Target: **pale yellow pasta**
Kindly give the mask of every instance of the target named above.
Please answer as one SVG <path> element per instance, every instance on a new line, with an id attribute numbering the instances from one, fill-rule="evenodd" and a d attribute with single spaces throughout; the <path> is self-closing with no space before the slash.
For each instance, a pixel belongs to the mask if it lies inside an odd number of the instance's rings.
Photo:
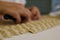
<path id="1" fill-rule="evenodd" d="M 3 38 L 13 37 L 11 36 L 21 35 L 29 32 L 30 33 L 35 33 L 40 32 L 47 29 L 54 27 L 57 25 L 60 25 L 60 16 L 59 18 L 55 17 L 47 16 L 41 16 L 43 17 L 39 20 L 33 21 L 26 23 L 20 24 L 8 25 L 10 24 L 6 25 L 5 25 L 1 23 L 0 24 L 0 40 L 5 39 Z"/>

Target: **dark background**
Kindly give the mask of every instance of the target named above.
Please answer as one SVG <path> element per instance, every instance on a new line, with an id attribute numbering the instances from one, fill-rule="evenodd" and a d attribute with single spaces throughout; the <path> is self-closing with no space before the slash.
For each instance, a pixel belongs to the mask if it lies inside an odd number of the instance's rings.
<path id="1" fill-rule="evenodd" d="M 43 14 L 48 14 L 50 12 L 51 8 L 51 0 L 27 0 L 26 7 L 33 6 L 37 6 L 40 10 L 42 15 Z"/>

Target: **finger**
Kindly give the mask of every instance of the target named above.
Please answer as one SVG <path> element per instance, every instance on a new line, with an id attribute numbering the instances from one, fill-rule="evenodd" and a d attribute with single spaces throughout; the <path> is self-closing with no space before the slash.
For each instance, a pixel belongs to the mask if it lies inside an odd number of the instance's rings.
<path id="1" fill-rule="evenodd" d="M 31 21 L 31 12 L 27 9 L 25 9 L 23 13 L 21 15 L 23 18 L 23 22 L 26 22 Z"/>
<path id="2" fill-rule="evenodd" d="M 40 12 L 37 10 L 36 9 L 34 16 L 33 14 L 33 19 L 36 20 L 40 19 Z"/>
<path id="3" fill-rule="evenodd" d="M 4 9 L 3 13 L 4 11 L 4 14 L 7 14 L 11 16 L 16 19 L 16 23 L 20 23 L 21 21 L 20 17 L 18 13 L 18 12 L 15 11 L 11 9 L 7 8 L 8 9 Z"/>
<path id="4" fill-rule="evenodd" d="M 26 8 L 25 13 L 26 14 L 25 17 L 26 17 L 26 21 L 31 21 L 31 12 L 27 9 Z"/>
<path id="5" fill-rule="evenodd" d="M 31 7 L 30 10 L 32 13 L 32 20 L 36 20 L 40 18 L 40 12 L 38 8 L 36 7 Z"/>
<path id="6" fill-rule="evenodd" d="M 36 10 L 37 15 L 37 19 L 40 19 L 41 18 L 41 14 L 38 8 Z"/>
<path id="7" fill-rule="evenodd" d="M 29 7 L 28 9 L 30 10 L 32 14 L 31 18 L 32 20 L 36 20 L 36 11 L 34 7 Z"/>

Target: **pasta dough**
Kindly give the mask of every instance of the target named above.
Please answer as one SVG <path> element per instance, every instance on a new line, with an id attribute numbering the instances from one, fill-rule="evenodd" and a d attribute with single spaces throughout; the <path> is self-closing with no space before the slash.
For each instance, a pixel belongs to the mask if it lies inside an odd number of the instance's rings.
<path id="1" fill-rule="evenodd" d="M 51 28 L 57 25 L 60 25 L 60 16 L 59 18 L 55 17 L 47 16 L 41 16 L 43 17 L 39 20 L 33 21 L 27 23 L 19 24 L 7 24 L 7 26 L 5 22 L 5 24 L 1 23 L 0 24 L 0 40 L 2 40 L 2 39 L 14 36 L 23 34 L 28 33 L 35 33 L 40 32 L 47 29 Z"/>

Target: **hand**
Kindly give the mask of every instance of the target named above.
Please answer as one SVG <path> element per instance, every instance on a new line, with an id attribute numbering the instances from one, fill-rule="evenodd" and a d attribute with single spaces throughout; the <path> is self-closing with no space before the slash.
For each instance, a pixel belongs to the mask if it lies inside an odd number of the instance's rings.
<path id="1" fill-rule="evenodd" d="M 31 12 L 32 14 L 32 18 L 31 16 L 32 20 L 36 20 L 40 19 L 41 15 L 40 16 L 40 12 L 38 8 L 34 6 L 28 8 Z"/>
<path id="2" fill-rule="evenodd" d="M 23 5 L 15 3 L 4 2 L 0 2 L 0 20 L 4 20 L 4 15 L 7 15 L 8 17 L 8 15 L 13 18 L 14 18 L 16 23 L 27 22 L 27 21 L 31 21 L 31 13 L 26 9 L 25 9 Z M 28 15 L 28 13 L 29 13 L 29 14 Z"/>

